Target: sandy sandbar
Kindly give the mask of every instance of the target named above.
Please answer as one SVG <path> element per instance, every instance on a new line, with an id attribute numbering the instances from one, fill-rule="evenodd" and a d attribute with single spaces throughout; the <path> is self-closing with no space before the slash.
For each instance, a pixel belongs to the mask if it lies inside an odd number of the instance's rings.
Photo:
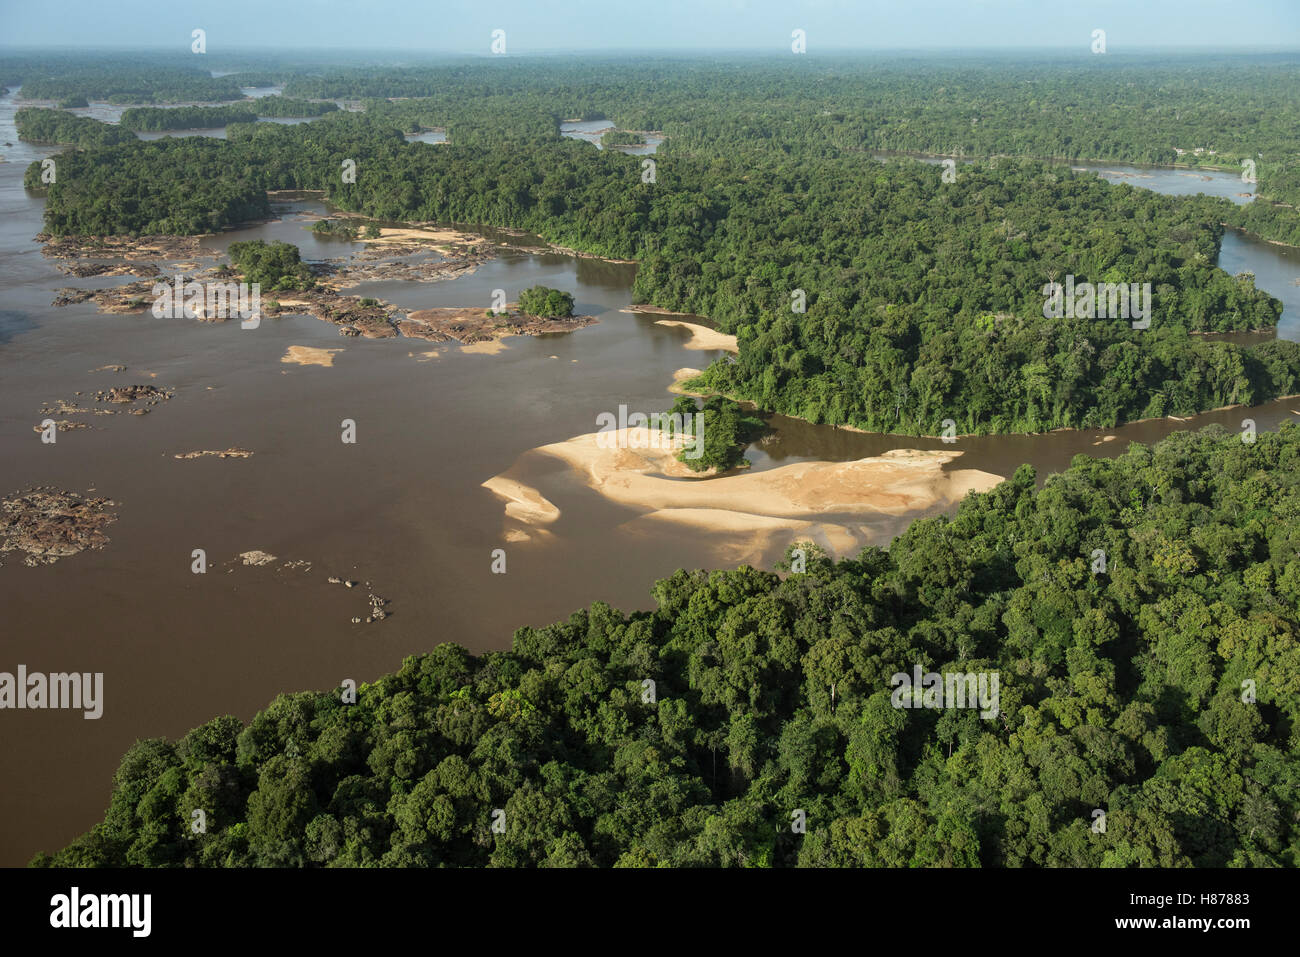
<path id="1" fill-rule="evenodd" d="M 284 363 L 332 367 L 335 355 L 343 351 L 339 349 L 331 349 L 292 345 L 280 361 Z"/>
<path id="2" fill-rule="evenodd" d="M 685 343 L 685 348 L 693 350 L 722 350 L 738 354 L 737 336 L 722 333 L 702 325 L 678 320 L 656 320 L 656 325 L 683 328 L 691 334 L 691 338 Z"/>
<path id="3" fill-rule="evenodd" d="M 846 462 L 804 462 L 702 479 L 676 459 L 673 449 L 649 447 L 659 435 L 641 427 L 589 434 L 537 448 L 532 452 L 561 460 L 590 488 L 612 502 L 642 511 L 622 528 L 645 533 L 665 524 L 709 537 L 720 557 L 734 561 L 752 561 L 779 542 L 811 537 L 836 554 L 846 554 L 888 532 L 892 534 L 918 513 L 939 511 L 958 503 L 969 491 L 986 491 L 1001 482 L 1004 477 L 980 470 L 944 468 L 963 454 L 955 450 L 893 450 L 881 456 Z M 561 511 L 535 488 L 507 473 L 488 480 L 484 486 L 504 499 L 506 516 L 526 526 L 551 525 L 561 518 Z"/>

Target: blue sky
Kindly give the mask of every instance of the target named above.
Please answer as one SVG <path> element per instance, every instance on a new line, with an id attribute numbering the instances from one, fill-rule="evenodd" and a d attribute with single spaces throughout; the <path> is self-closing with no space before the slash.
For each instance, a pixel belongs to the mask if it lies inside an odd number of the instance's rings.
<path id="1" fill-rule="evenodd" d="M 389 49 L 410 52 L 488 54 L 492 29 L 505 29 L 508 54 L 630 49 L 683 51 L 712 49 L 788 52 L 793 28 L 806 30 L 809 54 L 831 49 L 1076 48 L 1087 51 L 1093 29 L 1105 29 L 1109 52 L 1168 46 L 1300 48 L 1300 0 L 723 0 L 222 0 L 218 2 L 177 0 L 0 0 L 0 45 L 174 47 L 187 51 L 194 27 L 207 30 L 209 52 L 250 47 Z"/>

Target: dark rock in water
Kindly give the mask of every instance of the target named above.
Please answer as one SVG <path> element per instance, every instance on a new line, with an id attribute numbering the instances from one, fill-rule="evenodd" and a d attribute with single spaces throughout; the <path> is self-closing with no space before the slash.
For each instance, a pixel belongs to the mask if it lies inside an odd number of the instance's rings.
<path id="1" fill-rule="evenodd" d="M 96 391 L 95 395 L 96 401 L 116 403 L 133 403 L 140 400 L 150 405 L 170 399 L 174 395 L 174 390 L 165 390 L 149 384 L 142 385 L 114 386 L 107 390 Z"/>
<path id="2" fill-rule="evenodd" d="M 110 542 L 103 530 L 118 517 L 107 509 L 117 503 L 102 497 L 88 498 L 49 486 L 42 486 L 14 493 L 0 500 L 0 564 L 4 554 L 13 551 L 25 552 L 24 563 L 30 566 L 49 564 L 87 549 L 102 549 Z"/>

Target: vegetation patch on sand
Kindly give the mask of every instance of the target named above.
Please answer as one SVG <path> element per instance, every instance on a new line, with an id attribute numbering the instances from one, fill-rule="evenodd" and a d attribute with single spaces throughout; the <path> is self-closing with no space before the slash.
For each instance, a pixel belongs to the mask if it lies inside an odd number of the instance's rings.
<path id="1" fill-rule="evenodd" d="M 614 503 L 644 512 L 627 526 L 635 530 L 650 522 L 670 522 L 719 537 L 719 546 L 749 557 L 771 546 L 771 535 L 810 534 L 837 550 L 858 539 L 861 524 L 943 509 L 959 502 L 969 491 L 986 491 L 1000 483 L 1004 477 L 979 470 L 945 468 L 963 453 L 956 451 L 893 450 L 881 456 L 846 462 L 801 462 L 759 472 L 743 472 L 702 479 L 675 456 L 675 450 L 647 428 L 627 428 L 583 435 L 532 451 L 565 462 L 593 490 Z M 515 467 L 483 484 L 506 501 L 506 516 L 529 525 L 554 523 L 560 511 L 537 490 L 509 474 Z M 896 522 L 879 522 L 879 528 L 893 527 Z M 861 522 L 846 523 L 846 517 L 860 517 Z"/>
<path id="2" fill-rule="evenodd" d="M 702 374 L 702 370 L 690 367 L 684 367 L 675 371 L 673 375 L 673 383 L 669 385 L 668 391 L 680 395 L 686 395 L 698 397 L 703 397 L 705 393 L 694 392 L 685 387 L 685 382 Z"/>

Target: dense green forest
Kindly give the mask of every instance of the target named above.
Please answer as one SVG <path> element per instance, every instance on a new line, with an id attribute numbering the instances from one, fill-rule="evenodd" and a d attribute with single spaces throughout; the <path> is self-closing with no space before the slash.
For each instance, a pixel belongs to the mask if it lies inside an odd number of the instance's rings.
<path id="1" fill-rule="evenodd" d="M 188 138 L 68 155 L 46 201 L 46 226 L 54 234 L 208 232 L 264 214 L 266 189 L 324 189 L 338 207 L 384 220 L 450 221 L 526 228 L 558 243 L 640 263 L 634 290 L 640 301 L 709 316 L 740 339 L 740 362 L 714 365 L 706 374 L 707 388 L 790 415 L 873 430 L 934 435 L 949 417 L 966 433 L 1109 426 L 1142 417 L 1179 415 L 1300 392 L 1300 348 L 1283 341 L 1248 347 L 1189 334 L 1273 328 L 1281 303 L 1214 266 L 1230 202 L 1204 197 L 1167 197 L 1037 161 L 1004 159 L 963 166 L 953 183 L 944 182 L 938 168 L 908 160 L 879 163 L 855 153 L 793 158 L 774 152 L 737 157 L 676 155 L 660 158 L 655 183 L 642 182 L 642 160 L 551 135 L 517 151 L 457 140 L 435 148 L 403 140 L 401 114 L 380 109 L 366 114 L 334 113 L 299 127 L 244 123 L 230 127 L 226 142 Z M 1151 327 L 1140 331 L 1121 319 L 1043 319 L 1044 285 L 1068 276 L 1079 282 L 1151 285 Z M 341 182 L 345 159 L 357 162 L 356 183 Z M 39 186 L 39 167 L 32 164 L 27 184 Z M 793 312 L 800 290 L 805 312 Z"/>
<path id="2" fill-rule="evenodd" d="M 519 306 L 522 311 L 530 315 L 546 318 L 568 317 L 573 315 L 574 301 L 572 295 L 561 290 L 540 285 L 536 285 L 522 291 L 519 295 Z"/>
<path id="3" fill-rule="evenodd" d="M 364 232 L 359 224 L 345 220 L 337 220 L 323 219 L 314 223 L 311 228 L 312 234 L 331 236 L 354 240 Z M 367 238 L 377 238 L 380 234 L 380 227 L 373 223 L 365 225 L 364 234 Z"/>
<path id="4" fill-rule="evenodd" d="M 277 118 L 303 118 L 318 117 L 339 110 L 338 104 L 330 101 L 317 102 L 278 95 L 271 95 L 251 100 L 257 116 Z"/>
<path id="5" fill-rule="evenodd" d="M 440 126 L 482 106 L 465 102 L 460 90 L 472 82 L 476 98 L 539 103 L 556 117 L 607 118 L 622 130 L 661 130 L 669 137 L 664 152 L 731 154 L 738 150 L 798 155 L 839 150 L 911 151 L 985 157 L 1001 154 L 1170 164 L 1183 161 L 1238 169 L 1242 157 L 1296 158 L 1294 87 L 1300 76 L 1300 62 L 1294 54 L 1070 57 L 1053 56 L 1005 58 L 970 56 L 663 57 L 556 63 L 547 59 L 418 67 L 363 67 L 298 73 L 287 81 L 285 95 L 314 98 L 418 98 L 395 107 L 437 110 Z"/>
<path id="6" fill-rule="evenodd" d="M 644 145 L 646 141 L 645 137 L 637 132 L 621 130 L 612 130 L 603 134 L 601 138 L 602 147 L 610 147 Z"/>
<path id="7" fill-rule="evenodd" d="M 120 104 L 173 103 L 199 101 L 216 102 L 242 99 L 244 95 L 232 77 L 213 78 L 208 70 L 193 66 L 141 66 L 139 57 L 100 57 L 100 62 L 87 64 L 84 56 L 63 57 L 7 57 L 0 61 L 0 72 L 21 81 L 23 98 L 37 100 L 59 100 L 74 96 Z"/>
<path id="8" fill-rule="evenodd" d="M 313 97 L 369 97 L 374 105 L 449 128 L 449 139 L 463 143 L 484 138 L 484 127 L 504 142 L 518 126 L 511 116 L 527 104 L 533 116 L 607 118 L 623 129 L 665 131 L 661 153 L 730 156 L 756 151 L 797 156 L 893 151 L 984 158 L 1001 155 L 1242 169 L 1242 160 L 1254 159 L 1262 202 L 1224 211 L 1229 221 L 1272 239 L 1300 245 L 1300 149 L 1294 91 L 1300 78 L 1300 62 L 1294 54 L 1103 57 L 879 57 L 828 56 L 755 59 L 738 57 L 595 60 L 561 67 L 549 62 L 385 68 L 352 68 L 298 73 L 287 81 L 286 94 Z M 468 76 L 474 77 L 475 101 L 467 104 L 458 92 Z M 417 98 L 389 104 L 385 97 Z"/>
<path id="9" fill-rule="evenodd" d="M 283 694 L 245 727 L 234 717 L 217 718 L 177 741 L 141 740 L 123 757 L 103 823 L 38 865 L 217 866 L 1300 866 L 1300 459 L 1300 429 L 1290 423 L 1249 443 L 1215 425 L 1102 461 L 1082 456 L 1039 488 L 1029 465 L 988 493 L 969 495 L 954 516 L 919 520 L 890 544 L 832 564 L 814 550 L 787 553 L 788 576 L 753 570 L 679 572 L 653 586 L 657 610 L 624 615 L 599 602 L 555 625 L 517 630 L 511 650 L 474 655 L 447 642 L 356 691 Z M 998 675 L 997 709 L 901 707 L 894 675 L 928 673 Z M 206 832 L 191 831 L 195 810 L 205 811 Z"/>
<path id="10" fill-rule="evenodd" d="M 338 110 L 338 105 L 332 102 L 318 103 L 276 96 L 269 96 L 222 106 L 195 106 L 160 108 L 154 107 L 140 107 L 127 109 L 121 114 L 120 125 L 128 130 L 149 132 L 156 131 L 218 128 L 236 122 L 254 122 L 260 117 L 299 118 L 317 117 Z"/>
<path id="11" fill-rule="evenodd" d="M 133 131 L 152 132 L 171 130 L 212 129 L 239 122 L 256 122 L 257 114 L 247 102 L 220 106 L 185 106 L 168 108 L 148 107 L 133 107 L 123 111 L 119 123 L 122 128 Z"/>
<path id="12" fill-rule="evenodd" d="M 29 143 L 67 145 L 87 148 L 137 142 L 137 138 L 130 130 L 56 109 L 34 108 L 28 107 L 15 111 L 15 126 L 20 139 Z"/>
<path id="13" fill-rule="evenodd" d="M 269 290 L 294 290 L 311 288 L 315 282 L 309 269 L 301 260 L 298 246 L 278 241 L 251 240 L 231 243 L 227 251 L 233 265 L 247 283 L 257 283 Z"/>
<path id="14" fill-rule="evenodd" d="M 701 408 L 691 396 L 679 396 L 669 411 L 668 416 L 681 416 L 683 435 L 697 436 L 696 422 L 701 421 L 703 425 L 703 444 L 697 448 L 694 439 L 675 457 L 693 470 L 701 472 L 716 468 L 720 472 L 746 464 L 743 455 L 745 448 L 764 433 L 768 427 L 762 419 L 746 413 L 737 402 L 721 396 L 710 396 L 703 401 Z M 670 434 L 676 430 L 676 422 L 670 418 L 667 427 Z"/>

